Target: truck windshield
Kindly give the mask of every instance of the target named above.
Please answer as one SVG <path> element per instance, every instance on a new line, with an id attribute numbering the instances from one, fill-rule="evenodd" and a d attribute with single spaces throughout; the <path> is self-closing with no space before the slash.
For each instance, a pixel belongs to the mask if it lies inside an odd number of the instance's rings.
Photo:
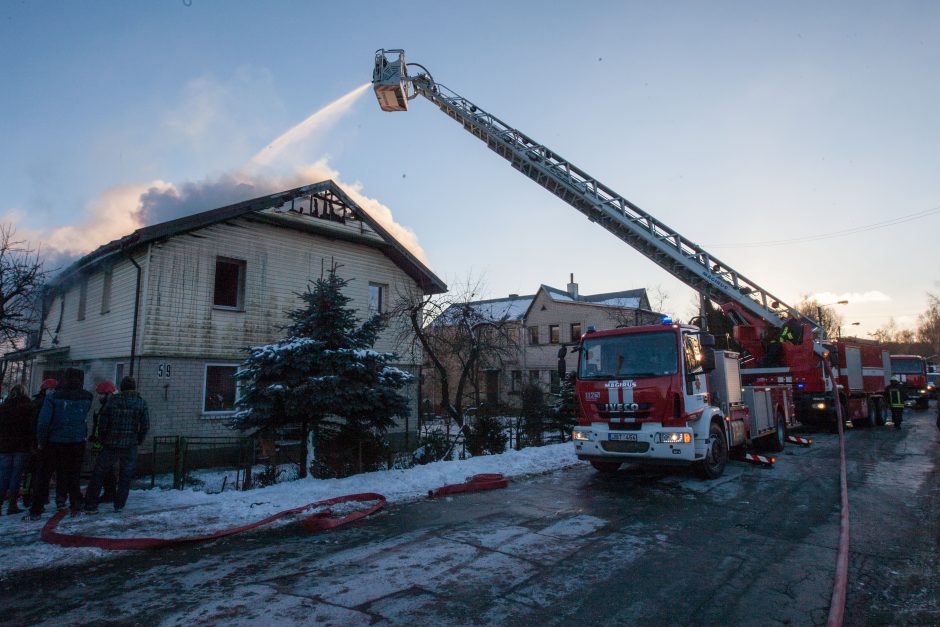
<path id="1" fill-rule="evenodd" d="M 678 366 L 678 352 L 676 334 L 667 332 L 602 337 L 585 339 L 582 347 L 579 371 L 579 378 L 585 379 L 638 378 L 676 374 Z"/>
<path id="2" fill-rule="evenodd" d="M 901 359 L 891 358 L 891 369 L 893 374 L 925 374 L 925 364 L 919 360 L 913 359 Z"/>

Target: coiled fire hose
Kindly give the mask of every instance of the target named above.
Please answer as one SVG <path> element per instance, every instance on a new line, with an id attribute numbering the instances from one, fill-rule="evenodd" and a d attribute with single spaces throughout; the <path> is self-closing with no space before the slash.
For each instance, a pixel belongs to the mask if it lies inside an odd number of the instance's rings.
<path id="1" fill-rule="evenodd" d="M 323 500 L 279 512 L 258 521 L 206 534 L 173 538 L 107 538 L 79 535 L 64 534 L 56 531 L 57 526 L 68 511 L 59 511 L 45 524 L 40 533 L 41 539 L 49 543 L 65 547 L 92 547 L 110 550 L 139 550 L 160 548 L 215 539 L 247 531 L 272 522 L 293 514 L 297 514 L 318 508 L 325 508 L 307 515 L 301 521 L 310 534 L 330 529 L 356 521 L 374 513 L 386 505 L 386 499 L 383 495 L 375 493 L 360 493 Z M 376 501 L 372 506 L 335 518 L 329 506 L 344 503 Z"/>
<path id="2" fill-rule="evenodd" d="M 360 493 L 323 500 L 279 512 L 258 521 L 205 534 L 172 538 L 110 538 L 67 534 L 56 531 L 57 526 L 66 514 L 65 510 L 57 512 L 42 528 L 40 536 L 43 541 L 65 547 L 91 547 L 109 550 L 141 550 L 161 548 L 216 539 L 250 530 L 294 514 L 298 514 L 315 509 L 319 510 L 302 517 L 302 523 L 310 534 L 335 528 L 359 520 L 376 512 L 386 505 L 386 497 L 377 493 Z M 501 473 L 476 474 L 464 483 L 446 485 L 429 491 L 428 496 L 435 497 L 466 492 L 489 490 L 507 487 L 508 481 Z M 353 502 L 372 502 L 376 502 L 366 508 L 335 518 L 329 506 Z"/>

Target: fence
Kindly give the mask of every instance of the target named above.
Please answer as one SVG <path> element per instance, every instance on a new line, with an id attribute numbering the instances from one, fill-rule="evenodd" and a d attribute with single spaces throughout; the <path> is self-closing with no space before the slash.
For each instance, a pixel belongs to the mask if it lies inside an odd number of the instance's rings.
<path id="1" fill-rule="evenodd" d="M 254 438 L 238 437 L 194 437 L 178 436 L 158 436 L 153 438 L 153 450 L 151 472 L 151 487 L 155 487 L 158 474 L 173 474 L 173 489 L 184 489 L 188 471 L 199 468 L 232 467 L 236 469 L 236 489 L 247 489 L 251 486 L 252 478 L 251 470 L 255 460 L 255 442 Z"/>

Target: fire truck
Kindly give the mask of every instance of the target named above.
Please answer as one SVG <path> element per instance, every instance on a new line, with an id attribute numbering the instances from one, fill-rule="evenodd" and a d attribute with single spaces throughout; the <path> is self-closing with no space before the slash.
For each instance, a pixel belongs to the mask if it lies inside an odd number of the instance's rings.
<path id="1" fill-rule="evenodd" d="M 919 409 L 926 409 L 928 405 L 927 364 L 925 358 L 917 355 L 890 355 L 890 375 L 897 378 L 904 388 L 906 400 Z"/>
<path id="2" fill-rule="evenodd" d="M 424 66 L 406 62 L 403 49 L 376 51 L 372 83 L 379 105 L 385 111 L 408 111 L 408 103 L 419 95 L 430 101 L 519 171 L 628 244 L 712 302 L 716 302 L 735 324 L 734 336 L 747 353 L 714 350 L 714 338 L 696 327 L 671 323 L 586 333 L 580 346 L 576 390 L 582 414 L 573 435 L 578 456 L 589 461 L 600 471 L 616 470 L 622 462 L 672 462 L 697 464 L 707 478 L 721 476 L 730 454 L 762 447 L 781 450 L 788 430 L 797 426 L 793 397 L 798 392 L 801 406 L 819 411 L 841 389 L 838 383 L 816 384 L 826 379 L 820 358 L 837 360 L 838 343 L 825 345 L 820 325 L 564 158 L 433 79 Z M 420 71 L 409 76 L 409 66 Z M 741 365 L 750 367 L 742 374 Z"/>

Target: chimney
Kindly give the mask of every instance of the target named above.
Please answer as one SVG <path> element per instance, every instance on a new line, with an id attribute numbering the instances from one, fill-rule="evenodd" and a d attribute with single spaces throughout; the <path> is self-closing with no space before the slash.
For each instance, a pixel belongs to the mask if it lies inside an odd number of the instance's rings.
<path id="1" fill-rule="evenodd" d="M 567 287 L 567 292 L 574 300 L 578 300 L 578 284 L 574 282 L 574 276 L 572 272 L 570 275 L 570 281 Z"/>

